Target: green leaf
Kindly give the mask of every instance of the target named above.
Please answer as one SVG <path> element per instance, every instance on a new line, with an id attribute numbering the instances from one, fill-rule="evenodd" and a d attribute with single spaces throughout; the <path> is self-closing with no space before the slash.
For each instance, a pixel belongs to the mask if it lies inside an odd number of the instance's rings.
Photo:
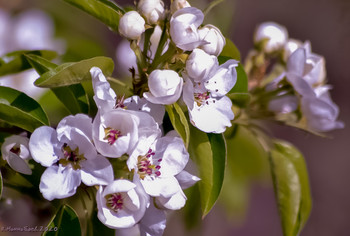
<path id="1" fill-rule="evenodd" d="M 25 56 L 27 60 L 31 65 L 37 72 L 40 76 L 41 75 L 48 71 L 55 69 L 58 65 L 57 65 L 42 57 L 37 55 L 26 54 L 23 56 Z"/>
<path id="2" fill-rule="evenodd" d="M 48 231 L 46 231 L 41 235 L 46 236 L 52 236 L 50 235 L 59 236 L 81 236 L 81 229 L 78 217 L 76 213 L 70 206 L 66 205 L 62 205 L 58 210 L 57 212 L 47 227 Z"/>
<path id="3" fill-rule="evenodd" d="M 70 112 L 71 114 L 75 114 L 80 113 L 88 114 L 89 110 L 89 102 L 88 97 L 82 85 L 80 84 L 73 84 L 75 85 L 71 85 L 63 87 L 51 88 L 51 89 L 59 100 L 63 103 Z"/>
<path id="4" fill-rule="evenodd" d="M 47 88 L 65 86 L 79 83 L 86 80 L 91 80 L 90 69 L 95 66 L 100 68 L 103 72 L 105 76 L 109 76 L 113 73 L 114 65 L 112 58 L 105 57 L 99 56 L 101 57 L 96 57 L 88 59 L 73 63 L 66 63 L 59 66 L 42 74 L 40 78 L 35 81 L 35 85 L 41 87 L 49 87 Z"/>
<path id="5" fill-rule="evenodd" d="M 48 119 L 40 104 L 30 97 L 23 93 L 14 89 L 6 87 L 0 86 L 0 119 L 12 125 L 17 126 L 26 130 L 32 132 L 37 128 L 44 125 L 49 125 Z"/>
<path id="6" fill-rule="evenodd" d="M 176 103 L 175 103 L 171 105 L 166 105 L 166 110 L 169 116 L 171 122 L 175 130 L 179 133 L 183 140 L 185 144 L 186 148 L 188 148 L 190 140 L 190 131 L 188 122 L 185 115 L 180 106 Z"/>
<path id="7" fill-rule="evenodd" d="M 124 10 L 113 2 L 106 0 L 63 0 L 66 2 L 82 10 L 98 19 L 108 26 L 108 27 L 114 31 L 118 32 L 118 28 L 119 20 L 124 13 Z"/>
<path id="8" fill-rule="evenodd" d="M 242 64 L 238 63 L 240 64 L 236 67 L 237 77 L 237 81 L 234 87 L 230 90 L 229 94 L 232 93 L 248 93 L 248 78 L 246 73 L 242 65 Z"/>
<path id="9" fill-rule="evenodd" d="M 191 135 L 189 147 L 189 151 L 190 155 L 194 160 L 198 167 L 201 180 L 199 183 L 199 188 L 203 218 L 208 214 L 216 202 L 221 190 L 223 183 L 225 170 L 226 160 L 226 146 L 224 138 L 222 134 L 208 134 L 203 132 L 192 126 L 190 128 Z"/>
<path id="10" fill-rule="evenodd" d="M 299 235 L 309 216 L 311 209 L 311 197 L 308 178 L 307 168 L 302 154 L 292 145 L 284 141 L 278 140 L 274 142 L 274 147 L 271 151 L 270 156 L 271 169 L 276 197 L 284 236 L 294 236 Z"/>
<path id="11" fill-rule="evenodd" d="M 21 50 L 23 51 L 16 51 L 6 54 L 1 57 L 0 58 L 0 76 L 16 73 L 32 68 L 30 64 L 27 60 L 25 56 L 26 55 L 36 55 L 40 56 L 49 60 L 53 59 L 57 57 L 57 53 L 53 51 L 45 50 L 35 50 L 31 51 L 25 50 Z"/>
<path id="12" fill-rule="evenodd" d="M 234 59 L 238 61 L 242 60 L 241 59 L 240 53 L 238 49 L 235 45 L 230 39 L 226 38 L 226 43 L 221 53 L 218 58 L 220 65 L 229 59 Z"/>

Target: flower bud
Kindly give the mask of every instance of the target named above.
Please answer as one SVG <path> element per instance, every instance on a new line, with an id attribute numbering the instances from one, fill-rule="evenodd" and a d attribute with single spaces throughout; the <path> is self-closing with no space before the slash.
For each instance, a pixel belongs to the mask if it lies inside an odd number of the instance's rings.
<path id="1" fill-rule="evenodd" d="M 172 14 L 174 14 L 177 10 L 188 7 L 192 7 L 191 6 L 188 2 L 189 1 L 183 0 L 176 0 L 172 1 L 170 8 Z"/>
<path id="2" fill-rule="evenodd" d="M 119 25 L 119 33 L 125 37 L 129 39 L 138 39 L 145 30 L 145 21 L 138 12 L 134 11 L 131 11 L 126 13 L 120 18 Z"/>
<path id="3" fill-rule="evenodd" d="M 215 56 L 207 54 L 206 52 L 201 49 L 194 49 L 193 51 L 188 58 L 186 62 L 186 70 L 188 75 L 196 82 L 200 82 L 205 80 L 211 73 L 211 72 L 217 68 L 218 64 L 217 58 Z"/>
<path id="4" fill-rule="evenodd" d="M 199 48 L 201 48 L 207 53 L 213 55 L 218 56 L 221 52 L 226 43 L 225 37 L 222 34 L 220 30 L 216 27 L 210 24 L 206 25 L 202 28 L 198 30 L 199 35 L 201 40 L 203 40 L 207 42 L 208 43 L 203 45 Z"/>
<path id="5" fill-rule="evenodd" d="M 137 7 L 139 11 L 146 19 L 149 24 L 156 24 L 158 20 L 159 20 L 163 19 L 164 15 L 164 3 L 160 0 L 140 0 Z"/>
<path id="6" fill-rule="evenodd" d="M 198 28 L 202 23 L 204 18 L 204 14 L 198 9 L 193 7 L 189 7 L 178 10 L 174 13 L 170 21 L 170 33 L 172 41 L 176 44 L 177 47 L 185 51 L 190 51 L 199 46 L 205 43 L 204 41 L 200 40 L 198 32 Z"/>
<path id="7" fill-rule="evenodd" d="M 266 22 L 261 24 L 260 24 L 257 28 L 254 35 L 254 43 L 257 44 L 261 43 L 262 41 L 266 40 L 266 43 L 263 43 L 263 50 L 267 53 L 271 53 L 279 50 L 282 49 L 288 38 L 288 33 L 286 28 L 285 27 L 274 22 Z"/>
<path id="8" fill-rule="evenodd" d="M 159 70 L 159 69 L 151 72 L 148 79 L 149 92 L 145 92 L 143 95 L 146 99 L 152 103 L 159 104 L 171 104 L 176 102 L 179 98 L 181 94 L 182 90 L 183 80 L 175 71 L 171 70 Z"/>

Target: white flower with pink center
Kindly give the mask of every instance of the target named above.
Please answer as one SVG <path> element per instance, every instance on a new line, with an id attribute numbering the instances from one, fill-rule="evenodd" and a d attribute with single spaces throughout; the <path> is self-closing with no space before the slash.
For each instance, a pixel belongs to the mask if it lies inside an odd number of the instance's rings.
<path id="1" fill-rule="evenodd" d="M 115 109 L 101 114 L 97 114 L 93 122 L 92 131 L 92 135 L 97 151 L 103 155 L 109 157 L 117 158 L 122 156 L 124 154 L 131 154 L 138 142 L 143 141 L 150 144 L 160 135 L 160 130 L 158 125 L 148 113 L 121 109 Z"/>
<path id="2" fill-rule="evenodd" d="M 130 170 L 134 170 L 137 177 L 139 179 L 147 194 L 154 197 L 170 197 L 178 192 L 181 188 L 175 176 L 183 170 L 187 163 L 189 158 L 189 155 L 181 138 L 165 136 L 156 140 L 153 144 L 149 145 L 145 142 L 139 142 L 136 148 L 129 158 L 127 164 Z"/>
<path id="3" fill-rule="evenodd" d="M 31 157 L 29 150 L 29 139 L 26 137 L 21 136 L 17 135 L 13 135 L 9 137 L 7 137 L 4 141 L 4 142 L 1 147 L 1 151 L 3 159 L 5 160 L 12 169 L 20 173 L 26 174 L 28 175 L 32 174 L 32 170 L 30 168 L 28 164 L 28 160 L 32 158 Z"/>
<path id="4" fill-rule="evenodd" d="M 61 199 L 74 195 L 81 182 L 89 186 L 98 185 L 106 185 L 114 179 L 112 166 L 106 158 L 98 154 L 94 146 L 91 142 L 92 139 L 91 134 L 92 124 L 91 120 L 88 116 L 81 114 L 74 116 L 69 116 L 63 119 L 58 125 L 56 130 L 47 126 L 43 126 L 36 129 L 30 137 L 29 146 L 30 151 L 34 160 L 47 168 L 42 175 L 39 187 L 41 192 L 46 199 L 51 201 L 56 198 Z"/>
<path id="5" fill-rule="evenodd" d="M 220 133 L 224 132 L 226 128 L 231 126 L 231 121 L 234 117 L 231 107 L 232 107 L 232 102 L 226 95 L 231 90 L 235 84 L 237 79 L 237 75 L 235 67 L 239 64 L 234 60 L 230 60 L 218 67 L 211 77 L 205 78 L 201 81 L 194 82 L 193 79 L 184 74 L 183 75 L 186 80 L 183 91 L 183 99 L 188 108 L 191 123 L 199 129 L 208 133 Z"/>
<path id="6" fill-rule="evenodd" d="M 144 191 L 141 186 L 138 186 L 130 181 L 120 179 L 122 180 L 116 180 L 105 187 L 101 186 L 100 187 L 96 195 L 96 199 L 98 211 L 98 217 L 101 222 L 110 228 L 116 229 L 121 228 L 128 228 L 133 226 L 141 220 L 145 213 L 147 207 L 149 203 L 149 199 L 148 195 L 144 193 Z"/>

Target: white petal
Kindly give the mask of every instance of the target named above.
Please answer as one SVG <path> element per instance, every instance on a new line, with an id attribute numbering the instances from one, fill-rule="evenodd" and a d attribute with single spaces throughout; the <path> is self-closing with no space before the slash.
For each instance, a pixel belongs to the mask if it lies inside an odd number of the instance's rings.
<path id="1" fill-rule="evenodd" d="M 304 71 L 304 64 L 306 60 L 306 53 L 304 48 L 298 48 L 295 52 L 291 54 L 287 62 L 287 71 L 294 74 L 301 76 L 303 75 Z"/>
<path id="2" fill-rule="evenodd" d="M 191 80 L 191 79 L 186 76 L 183 77 L 186 78 L 183 88 L 183 100 L 184 102 L 190 110 L 192 110 L 194 105 L 194 89 L 193 84 Z"/>
<path id="3" fill-rule="evenodd" d="M 298 98 L 294 96 L 290 95 L 286 96 L 277 97 L 269 102 L 268 107 L 269 110 L 278 113 L 285 113 L 283 114 L 289 113 L 294 111 L 298 108 L 299 102 Z"/>
<path id="4" fill-rule="evenodd" d="M 109 83 L 103 74 L 100 68 L 96 67 L 92 67 L 90 71 L 92 79 L 93 88 L 95 95 L 94 94 L 94 99 L 98 108 L 103 110 L 104 111 L 110 110 L 111 108 L 112 110 L 115 105 L 116 101 L 116 95 L 113 89 L 112 90 Z"/>
<path id="5" fill-rule="evenodd" d="M 141 183 L 145 190 L 148 195 L 155 197 L 161 196 L 165 197 L 169 197 L 176 193 L 180 187 L 178 182 L 175 177 L 160 178 L 156 177 L 157 178 L 153 177 L 146 176 L 144 180 L 141 180 Z"/>
<path id="6" fill-rule="evenodd" d="M 66 198 L 75 194 L 77 187 L 80 185 L 81 181 L 80 175 L 80 171 L 76 171 L 69 167 L 65 168 L 60 166 L 55 165 L 46 169 L 42 175 L 40 185 L 39 184 L 40 192 L 43 194 L 44 198 L 50 201 L 54 199 L 61 199 Z"/>
<path id="7" fill-rule="evenodd" d="M 175 176 L 179 183 L 182 189 L 186 189 L 192 186 L 201 179 L 194 175 L 193 175 L 188 172 L 184 170 Z"/>
<path id="8" fill-rule="evenodd" d="M 56 151 L 58 143 L 56 131 L 52 128 L 47 126 L 43 126 L 38 128 L 32 133 L 29 143 L 29 148 L 32 156 L 35 161 L 46 167 L 48 167 L 57 162 L 58 158 Z"/>
<path id="9" fill-rule="evenodd" d="M 153 203 L 151 203 L 144 216 L 140 222 L 140 230 L 141 236 L 147 235 L 148 236 L 162 236 L 166 226 L 166 215 L 164 210 L 160 210 L 155 207 Z"/>
<path id="10" fill-rule="evenodd" d="M 10 152 L 7 157 L 6 159 L 10 167 L 16 171 L 24 174 L 31 175 L 32 173 L 32 171 L 29 166 L 27 162 L 14 153 Z"/>
<path id="11" fill-rule="evenodd" d="M 98 185 L 106 185 L 114 180 L 114 175 L 112 166 L 108 160 L 104 157 L 100 155 L 97 155 L 97 157 L 91 160 L 87 160 L 82 162 L 81 165 L 82 165 L 81 174 L 83 183 L 89 186 Z"/>
<path id="12" fill-rule="evenodd" d="M 303 96 L 314 96 L 315 94 L 312 88 L 308 82 L 302 78 L 302 77 L 292 73 L 288 73 L 286 74 L 287 78 L 287 81 L 291 83 L 296 92 Z"/>
<path id="13" fill-rule="evenodd" d="M 186 203 L 187 198 L 186 197 L 180 187 L 179 191 L 170 197 L 166 198 L 161 196 L 156 198 L 156 203 L 168 209 L 173 210 L 178 210 L 182 208 Z"/>
<path id="14" fill-rule="evenodd" d="M 220 133 L 224 132 L 226 128 L 231 126 L 231 121 L 235 117 L 231 109 L 232 105 L 231 101 L 228 97 L 224 96 L 219 99 L 213 99 L 213 101 L 207 102 L 210 104 L 204 104 L 199 107 L 195 104 L 194 108 L 191 110 L 189 112 L 191 123 L 199 129 L 205 132 L 210 133 Z"/>
<path id="15" fill-rule="evenodd" d="M 189 155 L 185 147 L 182 139 L 177 137 L 172 137 L 166 136 L 157 140 L 155 150 L 155 155 L 153 158 L 157 160 L 162 158 L 161 165 L 161 170 L 160 168 L 161 176 L 164 177 L 173 176 L 181 172 L 185 167 L 189 159 Z"/>
<path id="16" fill-rule="evenodd" d="M 205 88 L 208 89 L 213 97 L 219 97 L 223 96 L 229 92 L 234 86 L 236 84 L 237 78 L 237 73 L 235 67 L 239 66 L 238 65 L 238 62 L 234 60 L 231 59 L 226 62 L 220 66 L 212 78 L 205 82 Z"/>
<path id="17" fill-rule="evenodd" d="M 92 137 L 92 119 L 88 116 L 84 114 L 78 114 L 74 116 L 72 115 L 68 116 L 62 119 L 57 126 L 56 130 L 58 139 L 60 139 L 62 135 L 70 136 L 69 135 L 70 131 L 71 133 L 71 128 L 75 128 L 81 130 L 91 141 Z"/>

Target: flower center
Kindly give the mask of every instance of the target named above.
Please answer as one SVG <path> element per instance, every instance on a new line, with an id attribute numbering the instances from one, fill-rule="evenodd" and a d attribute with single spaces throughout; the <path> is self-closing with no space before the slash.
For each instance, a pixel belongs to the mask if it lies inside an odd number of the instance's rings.
<path id="1" fill-rule="evenodd" d="M 113 145 L 116 141 L 118 138 L 122 136 L 121 133 L 121 131 L 107 127 L 108 128 L 104 128 L 105 135 L 104 140 L 107 140 L 108 144 Z"/>
<path id="2" fill-rule="evenodd" d="M 161 166 L 159 165 L 162 160 L 163 159 L 159 159 L 155 161 L 158 162 L 158 165 L 156 165 L 152 162 L 156 160 L 154 160 L 152 159 L 155 154 L 151 149 L 150 148 L 146 155 L 138 157 L 138 163 L 137 165 L 138 169 L 138 173 L 140 177 L 142 180 L 147 176 L 154 176 L 159 177 L 161 174 L 160 170 Z"/>
<path id="3" fill-rule="evenodd" d="M 15 145 L 10 149 L 10 153 L 11 152 L 19 156 L 21 151 L 19 146 Z"/>
<path id="4" fill-rule="evenodd" d="M 59 160 L 59 164 L 63 165 L 61 166 L 66 166 L 69 164 L 71 165 L 74 170 L 76 170 L 81 169 L 80 162 L 86 159 L 83 154 L 79 154 L 79 147 L 77 147 L 73 150 L 65 143 L 62 147 L 61 151 L 62 150 L 64 157 Z"/>
<path id="5" fill-rule="evenodd" d="M 205 103 L 209 104 L 208 103 L 207 101 L 210 97 L 209 94 L 211 93 L 207 92 L 209 91 L 202 93 L 194 93 L 194 99 L 198 106 L 200 106 L 204 104 Z"/>
<path id="6" fill-rule="evenodd" d="M 123 198 L 121 194 L 122 193 L 112 193 L 114 194 L 109 194 L 105 196 L 107 206 L 114 211 L 117 212 L 123 208 Z"/>

